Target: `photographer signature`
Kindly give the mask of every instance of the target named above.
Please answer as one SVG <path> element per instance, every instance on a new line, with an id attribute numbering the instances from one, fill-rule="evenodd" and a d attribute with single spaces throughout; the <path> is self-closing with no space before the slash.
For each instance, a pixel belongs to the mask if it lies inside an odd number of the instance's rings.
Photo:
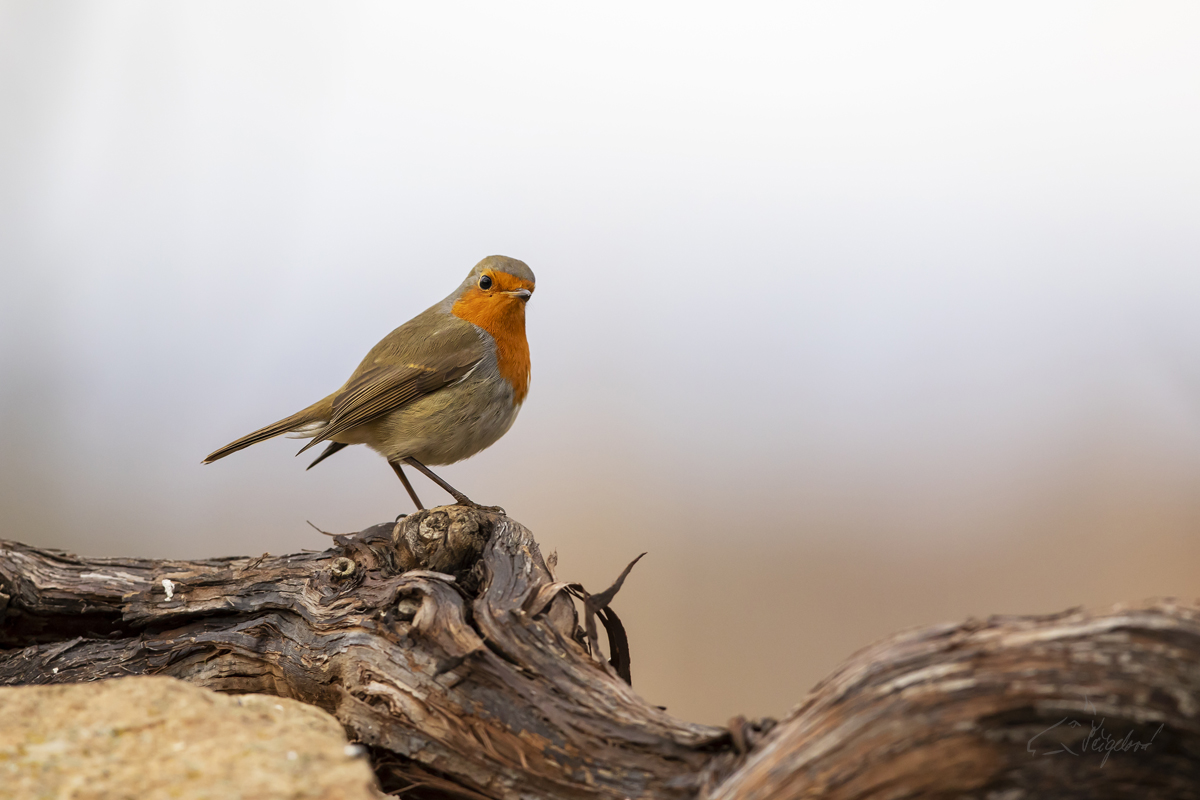
<path id="1" fill-rule="evenodd" d="M 1078 737 L 1074 735 L 1065 737 L 1073 742 L 1071 746 L 1064 741 L 1055 742 L 1059 748 L 1040 753 L 1034 746 L 1034 742 L 1065 723 L 1071 728 L 1083 728 L 1083 723 L 1069 717 L 1063 719 L 1032 737 L 1027 744 L 1027 751 L 1034 755 L 1052 755 L 1065 752 L 1077 756 L 1090 751 L 1104 754 L 1100 764 L 1103 768 L 1112 752 L 1134 752 L 1147 750 L 1166 723 L 1160 724 L 1148 741 L 1144 742 L 1133 739 L 1132 728 L 1122 739 L 1116 739 L 1103 728 L 1105 718 L 1101 718 L 1098 723 L 1093 716 L 1088 734 L 1079 742 L 1074 742 Z M 1094 716 L 1096 710 L 1085 694 L 1084 699 Z"/>

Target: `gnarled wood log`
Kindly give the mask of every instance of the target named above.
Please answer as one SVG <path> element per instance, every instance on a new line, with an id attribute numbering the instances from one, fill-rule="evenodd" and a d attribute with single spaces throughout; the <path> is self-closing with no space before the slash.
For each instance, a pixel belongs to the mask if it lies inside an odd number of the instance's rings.
<path id="1" fill-rule="evenodd" d="M 333 713 L 355 739 L 369 746 L 383 788 L 415 798 L 911 798 L 1200 798 L 1200 608 L 1168 602 L 1095 616 L 1076 611 L 1048 617 L 1003 618 L 923 629 L 893 637 L 855 655 L 781 722 L 735 720 L 719 728 L 682 722 L 641 699 L 626 681 L 627 649 L 618 620 L 604 608 L 613 591 L 585 598 L 583 627 L 569 585 L 555 580 L 529 532 L 506 516 L 447 506 L 334 539 L 335 547 L 322 553 L 192 561 L 91 559 L 0 541 L 0 685 L 78 682 L 136 674 L 166 674 L 224 692 L 265 692 L 313 703 Z M 599 657 L 592 613 L 599 614 L 610 635 L 612 662 Z"/>

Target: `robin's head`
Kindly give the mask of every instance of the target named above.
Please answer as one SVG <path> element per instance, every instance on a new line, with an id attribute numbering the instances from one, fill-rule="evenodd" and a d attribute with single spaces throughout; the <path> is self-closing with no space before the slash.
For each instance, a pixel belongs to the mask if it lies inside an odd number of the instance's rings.
<path id="1" fill-rule="evenodd" d="M 496 303 L 503 303 L 515 301 L 523 303 L 529 299 L 535 287 L 535 278 L 533 273 L 524 262 L 503 256 L 489 256 L 481 261 L 473 268 L 460 288 L 459 299 L 475 294 Z"/>
<path id="2" fill-rule="evenodd" d="M 498 323 L 519 321 L 523 328 L 524 307 L 535 289 L 535 276 L 526 264 L 518 260 L 500 256 L 489 256 L 481 261 L 474 267 L 453 297 L 452 314 L 487 329 Z"/>

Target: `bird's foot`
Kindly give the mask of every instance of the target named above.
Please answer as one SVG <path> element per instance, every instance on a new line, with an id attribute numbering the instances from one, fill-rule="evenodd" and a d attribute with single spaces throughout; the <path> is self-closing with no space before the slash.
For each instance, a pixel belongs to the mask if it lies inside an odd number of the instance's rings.
<path id="1" fill-rule="evenodd" d="M 464 496 L 456 498 L 456 505 L 462 506 L 489 513 L 494 513 L 507 516 L 506 512 L 502 507 L 496 506 L 486 506 L 473 502 L 468 498 Z"/>

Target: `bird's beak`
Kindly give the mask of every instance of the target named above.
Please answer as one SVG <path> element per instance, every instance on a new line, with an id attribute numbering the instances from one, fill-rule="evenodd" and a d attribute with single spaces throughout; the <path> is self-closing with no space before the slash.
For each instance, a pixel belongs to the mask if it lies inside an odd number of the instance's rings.
<path id="1" fill-rule="evenodd" d="M 530 290 L 524 289 L 517 290 L 504 292 L 506 295 L 517 298 L 523 301 L 527 301 L 531 297 L 532 293 Z"/>

